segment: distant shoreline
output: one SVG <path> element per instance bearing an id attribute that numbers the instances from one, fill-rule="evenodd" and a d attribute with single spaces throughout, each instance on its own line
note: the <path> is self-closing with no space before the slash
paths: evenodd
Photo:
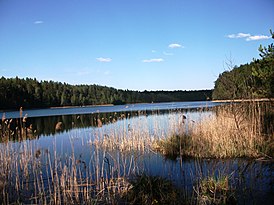
<path id="1" fill-rule="evenodd" d="M 72 108 L 87 107 L 94 107 L 109 106 L 114 106 L 114 104 L 100 104 L 96 105 L 91 105 L 77 106 L 60 106 L 50 107 L 47 109 L 56 109 L 59 108 L 57 109 L 62 108 Z"/>
<path id="2" fill-rule="evenodd" d="M 229 102 L 269 102 L 274 101 L 274 98 L 260 98 L 256 99 L 240 99 L 224 100 L 212 100 L 212 102 L 224 103 Z"/>
<path id="3" fill-rule="evenodd" d="M 51 107 L 31 108 L 25 108 L 28 110 L 32 110 L 47 109 L 56 109 L 71 108 L 89 107 L 95 107 L 110 106 L 115 106 L 112 104 L 99 104 L 97 105 L 92 105 L 76 106 L 55 106 Z M 18 111 L 19 113 L 20 108 L 16 110 L 12 109 L 2 110 L 0 110 L 0 112 L 4 113 L 7 112 Z M 23 110 L 25 110 L 24 108 L 23 106 Z"/>

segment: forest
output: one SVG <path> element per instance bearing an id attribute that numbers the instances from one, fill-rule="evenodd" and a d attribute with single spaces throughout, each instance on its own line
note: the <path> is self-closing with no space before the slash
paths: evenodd
<path id="1" fill-rule="evenodd" d="M 37 79 L 27 78 L 10 78 L 0 77 L 0 110 L 15 109 L 19 109 L 20 107 L 27 108 L 41 108 L 65 106 L 82 106 L 93 105 L 112 104 L 141 103 L 164 102 L 187 101 L 202 101 L 211 99 L 212 94 L 212 90 L 184 91 L 142 91 L 144 92 L 117 89 L 110 87 L 95 85 L 72 85 L 65 83 L 50 81 L 38 81 Z"/>
<path id="2" fill-rule="evenodd" d="M 238 67 L 233 65 L 233 63 L 229 61 L 227 64 L 229 70 L 224 72 L 220 74 L 218 78 L 215 82 L 215 85 L 212 97 L 215 100 L 247 99 L 268 98 L 274 98 L 274 46 L 272 42 L 271 44 L 266 47 L 261 46 L 258 48 L 261 59 L 255 59 L 250 63 L 245 64 Z M 271 30 L 272 39 L 274 39 L 274 34 Z"/>

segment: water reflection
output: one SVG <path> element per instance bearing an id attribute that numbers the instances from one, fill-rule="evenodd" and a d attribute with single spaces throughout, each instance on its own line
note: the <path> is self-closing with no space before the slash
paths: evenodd
<path id="1" fill-rule="evenodd" d="M 165 115 L 171 113 L 199 113 L 199 112 L 212 110 L 212 108 L 193 108 L 189 109 L 183 109 L 149 110 L 139 111 L 117 112 L 95 113 L 90 114 L 72 115 L 47 116 L 45 117 L 36 117 L 26 118 L 28 117 L 13 119 L 2 119 L 2 123 L 0 126 L 2 133 L 6 131 L 7 140 L 18 141 L 16 140 L 34 139 L 38 138 L 42 136 L 47 136 L 54 135 L 58 133 L 66 133 L 73 129 L 93 128 L 97 127 L 101 127 L 108 124 L 115 123 L 122 120 L 144 116 L 159 115 Z M 1 135 L 4 136 L 4 134 Z"/>
<path id="2" fill-rule="evenodd" d="M 191 196 L 199 181 L 210 176 L 217 176 L 221 174 L 228 177 L 232 187 L 237 187 L 234 193 L 238 196 L 240 204 L 249 203 L 250 197 L 256 198 L 256 203 L 262 203 L 264 196 L 269 199 L 273 191 L 273 164 L 246 159 L 232 159 L 228 160 L 216 159 L 195 159 L 187 160 L 179 157 L 172 161 L 165 158 L 151 149 L 151 138 L 156 139 L 160 136 L 167 136 L 181 128 L 186 129 L 189 123 L 195 123 L 204 116 L 214 113 L 211 109 L 180 109 L 145 111 L 115 112 L 77 115 L 68 115 L 44 117 L 9 119 L 2 119 L 2 129 L 9 126 L 12 132 L 25 134 L 23 138 L 9 138 L 16 142 L 0 143 L 0 149 L 6 149 L 6 144 L 10 146 L 8 150 L 13 150 L 15 154 L 7 156 L 16 156 L 15 160 L 21 159 L 21 153 L 31 153 L 26 155 L 29 159 L 29 164 L 33 160 L 39 162 L 43 180 L 48 177 L 46 173 L 51 173 L 51 167 L 56 167 L 53 173 L 57 173 L 61 176 L 69 170 L 74 170 L 79 181 L 90 180 L 90 184 L 95 184 L 100 187 L 102 180 L 106 182 L 110 179 L 129 178 L 136 174 L 145 173 L 170 179 L 176 186 L 181 188 Z M 16 181 L 16 168 L 13 168 L 14 173 L 9 179 Z M 44 181 L 46 189 L 51 189 L 50 182 Z M 35 178 L 35 174 L 27 176 L 31 183 Z M 26 178 L 21 177 L 21 184 L 25 185 Z M 61 122 L 60 129 L 56 130 L 56 125 Z M 31 197 L 32 192 L 28 190 L 27 194 Z M 15 193 L 11 187 L 9 193 Z M 31 170 L 37 169 L 30 166 Z M 34 140 L 23 140 L 25 139 L 36 139 Z M 19 166 L 18 172 L 22 170 Z M 56 175 L 52 174 L 50 179 Z"/>

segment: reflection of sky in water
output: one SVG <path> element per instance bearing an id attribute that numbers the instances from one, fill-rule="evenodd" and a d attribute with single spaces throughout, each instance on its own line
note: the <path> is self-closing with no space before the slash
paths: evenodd
<path id="1" fill-rule="evenodd" d="M 244 178 L 246 180 L 239 186 L 245 188 L 252 187 L 256 193 L 260 193 L 259 197 L 273 193 L 273 185 L 270 184 L 273 177 L 273 165 L 259 162 L 242 159 L 224 160 L 186 160 L 178 159 L 175 161 L 168 160 L 164 158 L 159 154 L 152 152 L 131 152 L 123 153 L 113 150 L 96 149 L 88 142 L 92 142 L 97 138 L 102 139 L 102 137 L 113 135 L 120 137 L 125 136 L 130 138 L 133 134 L 144 135 L 152 137 L 166 137 L 175 132 L 179 132 L 179 129 L 187 129 L 188 126 L 199 121 L 203 118 L 213 114 L 211 111 L 205 112 L 195 112 L 179 111 L 161 114 L 139 115 L 124 118 L 111 123 L 104 124 L 100 127 L 85 126 L 81 128 L 74 128 L 66 130 L 65 132 L 46 135 L 41 134 L 38 139 L 27 141 L 33 146 L 30 146 L 34 152 L 39 149 L 43 152 L 50 151 L 53 160 L 53 152 L 56 148 L 56 156 L 60 163 L 64 163 L 70 159 L 73 152 L 76 160 L 80 160 L 86 163 L 90 170 L 95 170 L 95 166 L 103 167 L 106 170 L 110 170 L 121 175 L 130 176 L 129 168 L 132 172 L 139 173 L 145 172 L 154 175 L 158 175 L 172 180 L 178 186 L 191 190 L 201 175 L 205 177 L 212 174 L 214 172 L 216 176 L 220 173 L 230 175 L 232 179 L 236 178 L 233 183 L 238 183 L 236 179 L 240 178 L 240 172 L 246 167 Z M 15 150 L 20 151 L 20 146 L 23 146 L 24 142 L 20 143 L 14 143 Z M 109 173 L 105 170 L 102 175 L 108 177 Z M 186 118 L 183 124 L 183 114 Z"/>
<path id="2" fill-rule="evenodd" d="M 188 123 L 196 123 L 204 117 L 212 115 L 212 112 L 183 112 L 160 115 L 156 115 L 140 116 L 129 118 L 101 126 L 103 127 L 76 128 L 64 133 L 61 133 L 46 137 L 42 136 L 37 140 L 37 148 L 52 150 L 53 147 L 56 143 L 57 155 L 60 159 L 65 159 L 69 157 L 73 151 L 76 160 L 79 159 L 90 165 L 92 170 L 93 163 L 98 163 L 106 170 L 110 169 L 125 175 L 129 174 L 129 165 L 131 160 L 135 167 L 134 171 L 138 173 L 145 172 L 154 175 L 159 175 L 172 180 L 178 186 L 191 190 L 202 172 L 204 177 L 213 173 L 217 175 L 221 173 L 229 175 L 233 178 L 239 178 L 239 172 L 247 166 L 245 173 L 246 180 L 242 186 L 246 186 L 254 188 L 258 193 L 263 191 L 271 192 L 271 185 L 269 179 L 273 178 L 273 170 L 269 168 L 269 164 L 265 166 L 259 162 L 253 162 L 249 165 L 250 161 L 242 159 L 226 160 L 201 160 L 198 162 L 194 160 L 186 160 L 178 159 L 175 161 L 165 159 L 159 154 L 153 152 L 145 153 L 131 152 L 124 154 L 117 151 L 110 151 L 102 149 L 96 150 L 89 142 L 93 140 L 97 136 L 111 135 L 114 132 L 117 136 L 122 135 L 130 136 L 131 131 L 137 128 L 140 135 L 165 136 L 175 130 L 180 126 L 187 126 Z M 183 113 L 187 117 L 184 125 L 182 122 Z M 100 152 L 97 159 L 96 151 Z M 108 164 L 104 161 L 107 157 Z M 105 172 L 106 178 L 109 174 Z M 255 179 L 255 176 L 260 176 Z"/>
<path id="3" fill-rule="evenodd" d="M 27 110 L 23 110 L 23 116 L 27 115 L 29 117 L 50 116 L 71 115 L 75 114 L 79 115 L 84 114 L 101 113 L 114 112 L 126 112 L 146 110 L 152 110 L 175 109 L 182 109 L 182 108 L 186 109 L 206 107 L 211 107 L 221 104 L 209 101 L 197 101 L 195 102 L 175 102 L 167 103 L 135 104 L 124 105 L 108 106 L 96 106 L 74 107 L 55 108 L 47 109 L 39 109 Z M 19 110 L 17 111 L 11 111 L 5 112 L 6 118 L 19 118 Z M 0 112 L 0 116 L 2 116 L 4 112 Z"/>
<path id="4" fill-rule="evenodd" d="M 57 133 L 53 135 L 45 136 L 41 135 L 37 140 L 38 144 L 44 148 L 51 147 L 54 142 L 64 150 L 69 151 L 71 148 L 71 143 L 74 142 L 75 154 L 79 150 L 83 151 L 84 150 L 77 147 L 84 144 L 86 144 L 97 136 L 102 137 L 108 135 L 114 134 L 118 136 L 128 136 L 132 132 L 142 135 L 142 134 L 146 134 L 146 135 L 163 137 L 178 130 L 179 127 L 187 127 L 187 123 L 193 123 L 192 121 L 197 122 L 201 117 L 206 116 L 211 114 L 211 112 L 189 112 L 183 113 L 179 112 L 177 113 L 173 113 L 161 115 L 150 115 L 146 116 L 142 115 L 129 118 L 124 118 L 123 120 L 119 120 L 114 123 L 111 123 L 104 125 L 101 127 L 74 128 L 66 132 L 61 133 Z M 184 124 L 182 123 L 184 114 L 187 118 Z"/>

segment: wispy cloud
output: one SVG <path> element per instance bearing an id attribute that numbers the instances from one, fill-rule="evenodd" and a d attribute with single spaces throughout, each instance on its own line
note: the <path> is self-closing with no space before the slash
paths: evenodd
<path id="1" fill-rule="evenodd" d="M 161 58 L 155 58 L 153 59 L 147 59 L 143 60 L 144 63 L 148 63 L 157 62 L 162 62 L 165 60 Z"/>
<path id="2" fill-rule="evenodd" d="M 45 21 L 38 20 L 33 22 L 35 23 L 33 24 L 43 24 L 44 22 Z"/>
<path id="3" fill-rule="evenodd" d="M 243 33 L 240 33 L 236 34 L 230 34 L 226 36 L 229 38 L 246 38 L 252 36 L 249 34 Z"/>
<path id="4" fill-rule="evenodd" d="M 256 36 L 251 36 L 246 39 L 246 41 L 257 40 L 264 40 L 272 38 L 270 37 L 272 36 L 258 35 L 254 35 Z"/>
<path id="5" fill-rule="evenodd" d="M 271 38 L 270 36 L 262 35 L 252 35 L 248 33 L 240 33 L 236 34 L 230 34 L 225 37 L 233 39 L 243 38 L 247 41 L 260 40 L 270 39 Z"/>
<path id="6" fill-rule="evenodd" d="M 182 48 L 183 46 L 177 43 L 173 43 L 168 46 L 170 48 Z"/>
<path id="7" fill-rule="evenodd" d="M 110 58 L 106 58 L 100 57 L 95 59 L 98 61 L 101 62 L 110 62 L 113 60 Z"/>
<path id="8" fill-rule="evenodd" d="M 165 52 L 162 53 L 167 56 L 170 56 L 175 55 L 173 53 Z"/>

